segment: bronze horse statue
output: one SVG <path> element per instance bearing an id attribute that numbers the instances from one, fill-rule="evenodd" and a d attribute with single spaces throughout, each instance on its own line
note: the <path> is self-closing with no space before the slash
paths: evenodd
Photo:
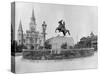
<path id="1" fill-rule="evenodd" d="M 65 22 L 62 20 L 61 20 L 57 23 L 59 23 L 59 26 L 56 28 L 55 33 L 58 29 L 58 31 L 63 33 L 64 37 L 65 36 L 67 32 L 70 36 L 70 31 L 69 30 L 65 28 Z"/>

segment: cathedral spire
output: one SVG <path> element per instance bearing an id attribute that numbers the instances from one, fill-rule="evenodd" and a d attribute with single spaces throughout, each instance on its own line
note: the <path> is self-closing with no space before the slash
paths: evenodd
<path id="1" fill-rule="evenodd" d="M 21 20 L 20 21 L 18 31 L 18 45 L 23 45 L 23 32 Z"/>
<path id="2" fill-rule="evenodd" d="M 32 11 L 32 15 L 30 25 L 30 29 L 31 31 L 35 31 L 36 29 L 36 21 L 34 13 L 34 8 Z"/>
<path id="3" fill-rule="evenodd" d="M 21 19 L 20 21 L 18 31 L 23 31 L 22 26 Z"/>
<path id="4" fill-rule="evenodd" d="M 32 13 L 32 15 L 31 20 L 35 22 L 34 10 L 33 8 Z"/>

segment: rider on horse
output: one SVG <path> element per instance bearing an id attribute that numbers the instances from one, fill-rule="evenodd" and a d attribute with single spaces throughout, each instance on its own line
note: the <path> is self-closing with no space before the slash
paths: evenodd
<path id="1" fill-rule="evenodd" d="M 61 20 L 57 23 L 59 23 L 59 29 L 60 27 L 62 31 L 63 30 L 65 29 L 65 22 L 62 20 Z"/>
<path id="2" fill-rule="evenodd" d="M 65 28 L 65 21 L 61 20 L 57 23 L 59 23 L 59 26 L 56 28 L 55 33 L 57 29 L 58 31 L 63 33 L 64 37 L 65 36 L 67 32 L 70 36 L 70 31 L 69 30 Z"/>

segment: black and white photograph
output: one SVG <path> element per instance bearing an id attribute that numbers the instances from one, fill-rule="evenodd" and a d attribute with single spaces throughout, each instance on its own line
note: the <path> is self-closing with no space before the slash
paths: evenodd
<path id="1" fill-rule="evenodd" d="M 11 71 L 14 73 L 28 73 L 45 72 L 74 70 L 93 69 L 97 68 L 98 62 L 98 8 L 95 6 L 75 5 L 59 4 L 45 3 L 25 2 L 12 2 L 11 5 Z"/>

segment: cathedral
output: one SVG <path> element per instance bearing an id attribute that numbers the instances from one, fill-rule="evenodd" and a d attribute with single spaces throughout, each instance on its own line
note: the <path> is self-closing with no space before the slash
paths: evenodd
<path id="1" fill-rule="evenodd" d="M 18 31 L 18 35 L 17 33 L 18 39 L 17 38 L 18 45 L 23 45 L 27 47 L 29 49 L 37 49 L 41 46 L 43 46 L 43 36 L 40 32 L 39 34 L 39 31 L 36 30 L 36 20 L 34 14 L 34 10 L 33 8 L 31 20 L 29 26 L 29 30 L 26 30 L 25 34 L 23 31 L 23 30 L 21 21 L 20 20 Z"/>

